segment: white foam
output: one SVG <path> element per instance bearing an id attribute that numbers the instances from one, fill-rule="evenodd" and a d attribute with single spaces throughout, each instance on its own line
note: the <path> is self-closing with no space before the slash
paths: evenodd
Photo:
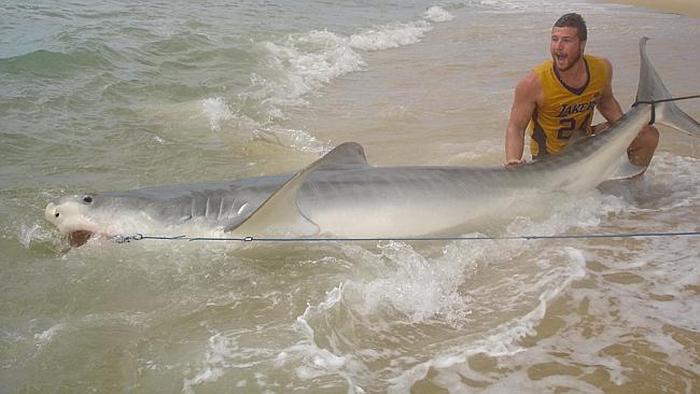
<path id="1" fill-rule="evenodd" d="M 485 6 L 490 9 L 501 11 L 520 10 L 525 9 L 531 5 L 525 4 L 521 1 L 487 0 L 470 0 L 470 3 L 474 6 L 479 6 L 477 5 Z M 537 1 L 539 4 L 544 3 L 541 1 Z"/>
<path id="2" fill-rule="evenodd" d="M 438 23 L 450 21 L 454 19 L 454 16 L 447 11 L 443 8 L 439 6 L 430 6 L 424 14 L 424 18 L 432 22 Z"/>
<path id="3" fill-rule="evenodd" d="M 421 322 L 439 316 L 450 323 L 457 324 L 464 322 L 470 313 L 468 298 L 460 294 L 457 289 L 476 267 L 473 259 L 463 257 L 457 249 L 447 248 L 444 254 L 436 259 L 430 259 L 414 251 L 410 245 L 398 242 L 391 242 L 380 247 L 380 253 L 375 255 L 364 255 L 364 259 L 371 259 L 376 267 L 384 266 L 385 270 L 376 277 L 366 281 L 355 281 L 347 283 L 354 296 L 353 307 L 357 309 L 364 315 L 376 314 L 390 308 L 407 316 L 411 322 Z"/>
<path id="4" fill-rule="evenodd" d="M 491 393 L 498 394 L 503 393 L 516 392 L 526 394 L 532 393 L 533 394 L 568 391 L 591 394 L 598 393 L 605 393 L 600 388 L 571 376 L 559 375 L 547 376 L 537 380 L 534 380 L 529 377 L 526 371 L 516 371 L 514 372 L 481 391 L 486 394 Z"/>
<path id="5" fill-rule="evenodd" d="M 58 323 L 43 331 L 34 335 L 34 338 L 37 342 L 37 346 L 41 348 L 53 340 L 56 335 L 60 332 L 65 329 L 65 324 L 61 323 Z"/>
<path id="6" fill-rule="evenodd" d="M 312 320 L 320 319 L 336 307 L 341 300 L 345 286 L 341 284 L 326 293 L 326 298 L 317 305 L 309 304 L 302 315 L 297 317 L 294 327 L 303 337 L 299 342 L 279 353 L 275 360 L 275 366 L 280 367 L 293 359 L 298 359 L 300 365 L 295 368 L 296 376 L 304 380 L 309 380 L 325 375 L 334 374 L 346 379 L 348 386 L 348 392 L 363 393 L 363 389 L 354 382 L 354 377 L 366 373 L 362 364 L 354 356 L 341 354 L 318 346 L 315 339 L 316 334 L 312 325 Z"/>
<path id="7" fill-rule="evenodd" d="M 627 327 L 646 327 L 644 337 L 652 349 L 666 354 L 666 363 L 700 373 L 700 365 L 688 357 L 687 349 L 673 337 L 671 327 L 692 332 L 700 331 L 700 307 L 687 290 L 690 286 L 695 286 L 700 280 L 700 267 L 696 264 L 700 259 L 696 240 L 679 238 L 681 239 L 651 240 L 635 255 L 645 263 L 627 266 L 616 264 L 615 253 L 608 257 L 608 253 L 597 253 L 598 257 L 607 268 L 601 273 L 604 286 L 600 290 L 602 300 L 613 300 L 619 321 L 614 325 L 619 326 L 620 333 L 608 336 L 613 340 L 623 342 Z M 604 279 L 620 274 L 637 279 L 631 282 L 622 281 L 618 282 Z M 602 305 L 594 304 L 599 312 L 609 308 L 610 301 Z M 613 328 L 608 330 L 614 333 Z"/>
<path id="8" fill-rule="evenodd" d="M 29 225 L 23 224 L 20 226 L 19 237 L 19 241 L 22 246 L 26 248 L 30 247 L 32 242 L 36 240 L 42 241 L 47 240 L 52 238 L 52 234 L 43 227 L 36 223 Z"/>
<path id="9" fill-rule="evenodd" d="M 321 141 L 307 131 L 302 129 L 287 128 L 275 126 L 260 128 L 255 132 L 255 138 L 265 141 L 292 148 L 298 151 L 311 153 L 322 154 L 331 150 L 333 145 L 328 141 Z"/>
<path id="10" fill-rule="evenodd" d="M 337 34 L 326 31 L 312 31 L 301 36 L 291 35 L 283 43 L 267 42 L 263 44 L 264 49 L 268 52 L 269 66 L 276 71 L 276 76 L 272 78 L 267 78 L 257 75 L 252 76 L 253 85 L 258 85 L 262 89 L 258 94 L 264 103 L 273 106 L 269 110 L 270 115 L 276 117 L 282 117 L 284 113 L 278 112 L 280 106 L 303 106 L 308 102 L 302 97 L 319 88 L 333 79 L 350 72 L 359 70 L 365 66 L 364 59 L 347 45 L 347 41 Z"/>
<path id="11" fill-rule="evenodd" d="M 561 234 L 572 228 L 586 228 L 597 227 L 607 215 L 618 214 L 629 208 L 629 204 L 619 197 L 611 195 L 605 195 L 593 190 L 575 197 L 563 195 L 556 199 L 556 195 L 551 198 L 557 200 L 550 215 L 543 221 L 525 217 L 517 217 L 507 228 L 506 233 L 511 236 L 530 235 L 550 235 Z"/>
<path id="12" fill-rule="evenodd" d="M 649 187 L 661 189 L 661 188 L 670 189 L 670 192 L 665 191 L 660 193 L 660 200 L 663 204 L 658 209 L 673 211 L 677 208 L 684 207 L 691 207 L 696 205 L 700 199 L 700 183 L 697 182 L 697 175 L 700 170 L 700 159 L 692 157 L 685 157 L 677 156 L 664 152 L 660 152 L 654 155 L 653 162 L 648 171 L 651 179 L 648 183 L 652 183 Z M 658 180 L 656 183 L 652 180 Z"/>
<path id="13" fill-rule="evenodd" d="M 224 375 L 225 368 L 229 367 L 227 359 L 233 356 L 233 353 L 236 347 L 232 340 L 227 337 L 217 333 L 208 339 L 208 346 L 206 351 L 202 369 L 192 378 L 185 378 L 183 382 L 183 387 L 182 391 L 186 393 L 195 393 L 194 387 L 204 383 L 213 382 L 217 380 Z"/>
<path id="14" fill-rule="evenodd" d="M 304 312 L 301 316 L 297 317 L 295 327 L 299 329 L 309 340 L 313 341 L 314 331 L 308 321 L 314 317 L 320 315 L 329 310 L 340 301 L 343 287 L 342 284 L 334 288 L 326 294 L 326 299 L 317 305 L 308 305 Z"/>
<path id="15" fill-rule="evenodd" d="M 534 333 L 534 327 L 544 318 L 548 303 L 555 299 L 565 290 L 570 287 L 572 281 L 585 277 L 585 261 L 581 252 L 572 248 L 566 248 L 563 253 L 569 260 L 568 265 L 542 276 L 536 286 L 528 286 L 530 292 L 540 291 L 539 302 L 531 311 L 521 317 L 498 326 L 485 335 L 483 339 L 456 347 L 449 353 L 436 356 L 405 371 L 395 378 L 390 379 L 391 386 L 388 391 L 393 393 L 408 392 L 413 384 L 425 378 L 430 368 L 442 370 L 458 365 L 468 369 L 466 362 L 469 356 L 481 353 L 497 358 L 512 357 L 527 350 L 519 345 L 517 341 Z M 505 307 L 513 300 L 507 301 L 501 300 Z M 480 377 L 487 381 L 493 380 L 486 377 Z"/>
<path id="16" fill-rule="evenodd" d="M 230 108 L 227 103 L 225 98 L 221 97 L 214 97 L 200 100 L 200 105 L 203 113 L 207 118 L 209 122 L 209 126 L 212 131 L 221 131 L 222 123 L 226 121 L 231 120 L 234 116 Z"/>
<path id="17" fill-rule="evenodd" d="M 413 22 L 384 26 L 377 29 L 368 29 L 359 33 L 350 36 L 349 41 L 350 47 L 367 51 L 375 51 L 401 47 L 419 42 L 432 27 L 427 21 L 422 20 Z"/>

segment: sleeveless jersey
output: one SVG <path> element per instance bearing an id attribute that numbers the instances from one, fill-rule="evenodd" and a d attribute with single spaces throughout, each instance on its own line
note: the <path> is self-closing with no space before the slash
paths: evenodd
<path id="1" fill-rule="evenodd" d="M 540 81 L 543 91 L 544 99 L 542 105 L 537 107 L 528 128 L 531 136 L 531 152 L 534 158 L 557 153 L 564 149 L 571 137 L 577 130 L 581 130 L 587 134 L 591 132 L 591 122 L 596 104 L 604 89 L 608 85 L 610 78 L 608 67 L 606 63 L 602 58 L 584 55 L 584 62 L 586 66 L 588 77 L 586 84 L 577 90 L 564 84 L 559 77 L 552 60 L 547 61 L 533 69 Z"/>

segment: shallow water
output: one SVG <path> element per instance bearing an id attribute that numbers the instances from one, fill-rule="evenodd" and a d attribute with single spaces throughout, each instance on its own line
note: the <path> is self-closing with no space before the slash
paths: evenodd
<path id="1" fill-rule="evenodd" d="M 700 26 L 695 19 L 619 5 L 580 2 L 566 7 L 540 0 L 489 1 L 436 2 L 345 2 L 317 1 L 237 4 L 168 2 L 134 6 L 126 2 L 8 4 L 0 18 L 0 164 L 0 391 L 267 392 L 309 391 L 316 392 L 696 392 L 699 386 L 700 244 L 697 237 L 572 240 L 328 243 L 275 245 L 152 241 L 117 244 L 102 240 L 73 251 L 43 218 L 45 203 L 60 195 L 88 191 L 126 190 L 151 185 L 226 179 L 295 171 L 343 141 L 363 143 L 371 164 L 499 165 L 513 85 L 532 66 L 547 58 L 548 31 L 555 18 L 573 8 L 582 13 L 589 23 L 588 52 L 608 57 L 615 65 L 614 90 L 624 108 L 632 103 L 636 87 L 639 37 L 647 34 L 649 55 L 670 90 L 679 97 L 700 92 L 693 66 L 700 61 Z M 640 179 L 553 201 L 549 210 L 534 218 L 515 218 L 501 227 L 500 235 L 698 231 L 700 164 L 697 139 L 663 129 L 661 146 L 648 172 Z M 687 101 L 680 106 L 700 119 L 699 102 Z"/>

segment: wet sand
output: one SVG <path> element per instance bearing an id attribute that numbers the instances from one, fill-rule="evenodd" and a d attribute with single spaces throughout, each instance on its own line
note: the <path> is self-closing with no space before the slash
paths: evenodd
<path id="1" fill-rule="evenodd" d="M 700 18 L 700 1 L 694 0 L 666 0 L 662 1 L 654 0 L 617 0 L 613 1 L 605 1 L 608 2 L 612 2 L 622 4 L 626 4 L 649 8 L 665 12 L 681 14 L 697 18 Z"/>

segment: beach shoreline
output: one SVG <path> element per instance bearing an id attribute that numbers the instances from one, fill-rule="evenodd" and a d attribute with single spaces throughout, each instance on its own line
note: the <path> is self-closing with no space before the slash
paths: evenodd
<path id="1" fill-rule="evenodd" d="M 614 3 L 639 6 L 664 12 L 674 13 L 696 18 L 700 18 L 700 2 L 693 0 L 668 0 L 661 2 L 654 0 L 598 0 L 595 2 L 606 3 Z"/>

